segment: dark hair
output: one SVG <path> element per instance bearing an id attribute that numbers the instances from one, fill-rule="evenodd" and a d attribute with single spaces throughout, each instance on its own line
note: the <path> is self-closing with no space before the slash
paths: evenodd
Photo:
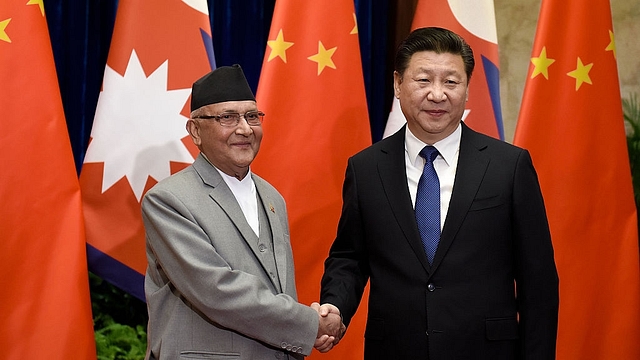
<path id="1" fill-rule="evenodd" d="M 459 55 L 462 57 L 468 82 L 470 80 L 475 64 L 473 53 L 471 48 L 462 37 L 449 30 L 437 27 L 426 27 L 417 29 L 410 33 L 408 37 L 401 42 L 396 53 L 395 62 L 395 71 L 402 76 L 407 68 L 411 58 L 414 53 L 424 51 L 432 51 L 439 54 L 444 53 L 449 53 Z"/>

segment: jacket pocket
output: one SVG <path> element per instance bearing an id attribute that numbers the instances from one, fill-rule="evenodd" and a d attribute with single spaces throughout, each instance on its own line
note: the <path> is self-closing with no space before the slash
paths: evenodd
<path id="1" fill-rule="evenodd" d="M 229 360 L 240 359 L 240 353 L 232 353 L 212 352 L 190 351 L 184 351 L 180 353 L 180 359 L 199 360 Z"/>
<path id="2" fill-rule="evenodd" d="M 475 198 L 472 203 L 470 207 L 469 211 L 477 211 L 496 207 L 503 204 L 502 197 L 496 194 L 492 196 L 479 198 Z"/>
<path id="3" fill-rule="evenodd" d="M 486 335 L 488 340 L 513 340 L 518 339 L 518 324 L 516 318 L 490 318 L 485 320 L 486 328 Z"/>

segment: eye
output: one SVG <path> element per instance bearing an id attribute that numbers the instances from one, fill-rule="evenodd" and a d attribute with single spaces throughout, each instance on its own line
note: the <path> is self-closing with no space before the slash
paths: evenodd
<path id="1" fill-rule="evenodd" d="M 235 118 L 236 116 L 237 115 L 232 113 L 228 113 L 226 114 L 222 114 L 220 115 L 220 119 L 225 120 L 231 120 Z"/>
<path id="2" fill-rule="evenodd" d="M 246 113 L 245 115 L 245 119 L 248 121 L 252 120 L 256 120 L 260 117 L 258 117 L 258 113 L 252 112 L 250 113 Z"/>

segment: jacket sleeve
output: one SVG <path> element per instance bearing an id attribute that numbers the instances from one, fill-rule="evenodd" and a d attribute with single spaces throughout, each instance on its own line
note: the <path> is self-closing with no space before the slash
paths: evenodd
<path id="1" fill-rule="evenodd" d="M 349 159 L 343 186 L 343 207 L 338 226 L 336 238 L 330 249 L 329 255 L 325 262 L 325 269 L 321 283 L 321 294 L 320 299 L 321 303 L 331 303 L 340 309 L 344 324 L 348 326 L 350 321 L 357 309 L 369 278 L 369 270 L 367 257 L 364 248 L 364 236 L 362 228 L 360 211 L 358 205 L 358 196 L 356 176 L 354 167 L 353 159 Z"/>
<path id="2" fill-rule="evenodd" d="M 513 214 L 516 266 L 516 288 L 519 316 L 522 359 L 555 359 L 559 301 L 559 280 L 555 264 L 551 237 L 543 199 L 537 176 L 528 151 L 523 150 L 517 162 L 514 177 Z"/>

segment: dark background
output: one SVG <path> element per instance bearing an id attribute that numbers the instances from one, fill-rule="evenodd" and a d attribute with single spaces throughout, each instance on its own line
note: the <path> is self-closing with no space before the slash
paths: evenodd
<path id="1" fill-rule="evenodd" d="M 90 135 L 94 115 L 101 86 L 117 9 L 118 0 L 49 0 L 44 2 L 66 118 L 77 170 L 80 171 Z M 363 71 L 368 105 L 373 143 L 381 139 L 392 102 L 392 87 L 393 57 L 398 44 L 409 32 L 417 0 L 354 0 L 358 24 Z M 208 0 L 214 51 L 217 66 L 241 64 L 251 87 L 256 91 L 276 0 Z M 158 6 L 162 6 L 162 1 L 158 1 Z"/>

